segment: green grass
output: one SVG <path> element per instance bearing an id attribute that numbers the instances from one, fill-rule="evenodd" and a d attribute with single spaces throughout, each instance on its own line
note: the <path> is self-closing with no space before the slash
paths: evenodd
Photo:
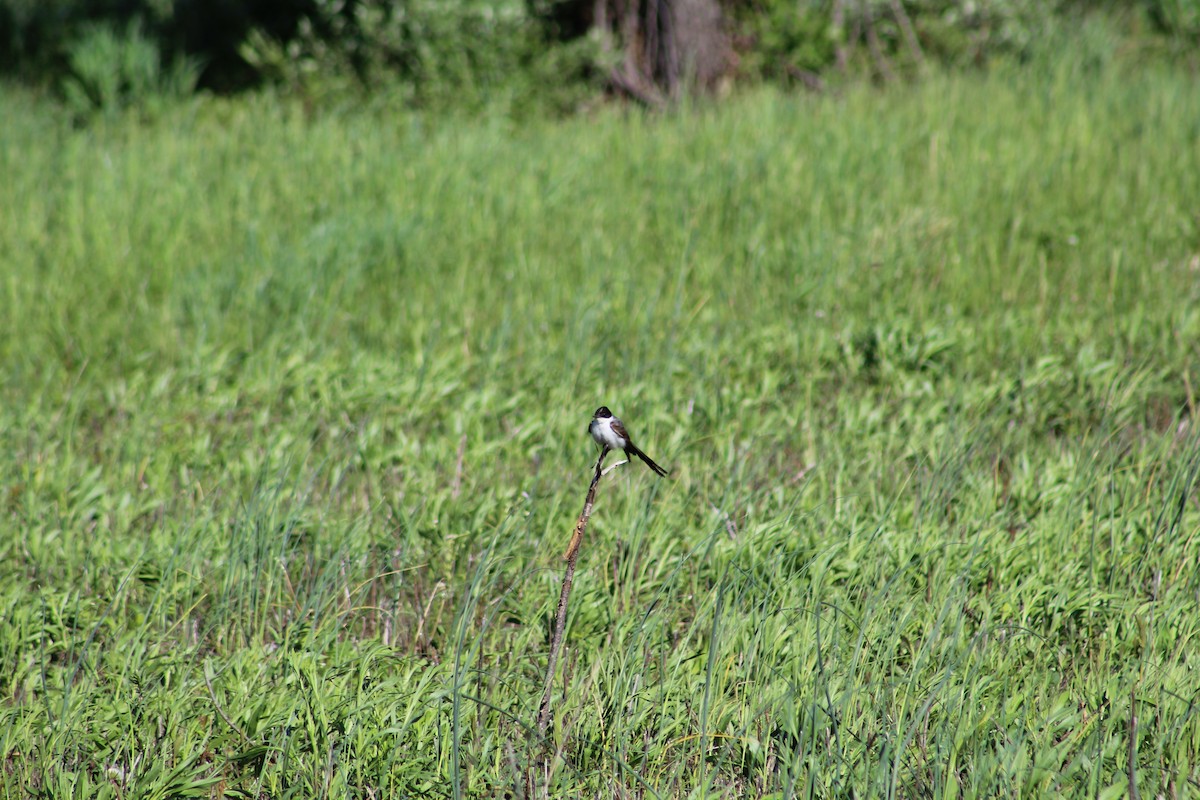
<path id="1" fill-rule="evenodd" d="M 520 797 L 529 783 L 553 797 L 868 797 L 1123 796 L 1133 775 L 1143 798 L 1200 792 L 1200 507 L 1196 389 L 1200 387 L 1200 100 L 1193 75 L 1071 53 L 1032 66 L 819 98 L 759 93 L 658 118 L 614 109 L 562 123 L 435 122 L 379 111 L 316 114 L 270 98 L 199 102 L 153 123 L 114 119 L 76 130 L 55 109 L 8 89 L 0 138 L 0 453 L 0 782 L 7 797 Z M 597 405 L 610 404 L 672 477 L 626 466 L 604 481 L 579 563 L 549 742 L 533 732 L 565 548 L 595 455 L 583 428 Z M 547 773 L 532 773 L 544 745 L 552 754 Z"/>

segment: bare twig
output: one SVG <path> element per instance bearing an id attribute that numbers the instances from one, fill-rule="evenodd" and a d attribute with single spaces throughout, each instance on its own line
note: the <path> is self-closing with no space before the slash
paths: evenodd
<path id="1" fill-rule="evenodd" d="M 911 21 L 906 13 L 900 0 L 891 0 L 891 9 L 908 47 L 915 63 L 919 65 L 923 64 L 923 53 Z"/>
<path id="2" fill-rule="evenodd" d="M 835 50 L 836 63 L 839 71 L 844 74 L 848 63 L 845 32 L 845 17 L 844 0 L 834 0 L 832 15 L 832 21 L 833 27 L 837 34 L 838 38 Z"/>
<path id="3" fill-rule="evenodd" d="M 1137 732 L 1137 722 L 1135 689 L 1131 686 L 1130 695 L 1130 710 L 1128 732 L 1128 795 L 1131 800 L 1139 800 L 1140 796 L 1138 791 L 1136 779 L 1136 766 L 1137 746 L 1136 742 Z"/>
<path id="4" fill-rule="evenodd" d="M 725 512 L 715 505 L 710 502 L 710 506 L 715 513 L 723 520 L 727 533 L 731 540 L 736 541 L 738 533 L 737 526 L 729 514 Z"/>
<path id="5" fill-rule="evenodd" d="M 788 76 L 795 80 L 812 92 L 820 93 L 826 90 L 826 85 L 822 78 L 816 73 L 812 71 L 800 68 L 795 65 L 790 63 L 785 63 L 784 69 Z"/>
<path id="6" fill-rule="evenodd" d="M 207 688 L 214 707 L 218 714 L 232 730 L 238 734 L 247 745 L 252 746 L 253 742 L 242 729 L 233 722 L 226 714 L 217 700 L 213 686 L 208 672 L 207 663 L 202 670 Z"/>
<path id="7" fill-rule="evenodd" d="M 865 20 L 868 48 L 872 56 L 877 70 L 884 82 L 895 82 L 896 75 L 883 51 L 882 45 L 875 27 L 874 20 L 871 16 L 867 16 Z"/>
<path id="8" fill-rule="evenodd" d="M 614 463 L 603 469 L 601 476 L 603 476 L 608 474 L 615 469 L 630 462 L 628 458 L 625 460 Z M 564 553 L 564 558 L 566 557 Z"/>
<path id="9" fill-rule="evenodd" d="M 1188 371 L 1184 370 L 1182 375 L 1186 392 L 1186 400 L 1190 417 L 1195 418 L 1197 414 L 1197 408 L 1194 394 L 1189 377 Z"/>
<path id="10" fill-rule="evenodd" d="M 461 491 L 464 468 L 464 462 L 465 450 L 467 442 L 467 437 L 464 433 L 460 439 L 457 454 L 457 459 L 455 475 L 452 484 L 452 498 L 458 498 Z"/>
<path id="11" fill-rule="evenodd" d="M 564 636 L 569 595 L 571 590 L 576 563 L 583 536 L 591 514 L 598 484 L 602 476 L 612 469 L 629 461 L 619 462 L 603 470 L 603 462 L 610 449 L 605 447 L 598 458 L 586 497 L 583 509 L 577 521 L 568 547 L 564 555 L 567 565 L 562 584 L 552 639 L 543 695 L 541 701 L 537 721 L 539 733 L 544 734 L 548 726 L 550 715 L 550 700 L 553 692 L 554 676 Z"/>
<path id="12" fill-rule="evenodd" d="M 428 599 L 424 609 L 419 618 L 415 637 L 418 645 L 424 650 L 428 650 L 428 642 L 422 639 L 425 625 L 433 603 L 439 591 L 445 588 L 445 582 L 439 579 L 434 586 Z"/>

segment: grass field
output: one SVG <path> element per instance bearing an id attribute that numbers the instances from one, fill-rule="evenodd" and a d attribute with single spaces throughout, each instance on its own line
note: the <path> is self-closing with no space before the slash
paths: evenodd
<path id="1" fill-rule="evenodd" d="M 1121 64 L 1104 54 L 818 98 L 761 92 L 657 118 L 615 109 L 564 122 L 430 121 L 378 109 L 317 114 L 268 98 L 200 102 L 148 123 L 119 118 L 75 129 L 52 107 L 8 89 L 0 135 L 0 510 L 0 782 L 5 797 L 524 797 L 528 786 L 551 797 L 1120 797 L 1200 794 L 1200 432 L 1195 425 L 1200 377 L 1200 102 L 1194 74 Z M 597 405 L 610 404 L 672 475 L 664 480 L 633 464 L 604 479 L 579 563 L 548 741 L 534 724 L 566 545 L 596 454 L 584 428 Z"/>

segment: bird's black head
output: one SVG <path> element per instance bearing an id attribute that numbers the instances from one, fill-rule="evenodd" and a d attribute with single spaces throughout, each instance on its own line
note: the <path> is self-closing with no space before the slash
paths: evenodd
<path id="1" fill-rule="evenodd" d="M 613 416 L 610 410 L 606 406 L 602 406 L 598 408 L 594 414 L 594 418 L 610 418 Z"/>

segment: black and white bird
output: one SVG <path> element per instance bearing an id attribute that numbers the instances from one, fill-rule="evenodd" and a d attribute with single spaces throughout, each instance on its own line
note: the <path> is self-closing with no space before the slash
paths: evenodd
<path id="1" fill-rule="evenodd" d="M 633 443 L 622 421 L 613 415 L 605 405 L 596 410 L 587 430 L 594 440 L 607 450 L 623 450 L 631 461 L 634 455 L 641 459 L 649 468 L 660 476 L 665 476 L 668 472 L 655 462 Z"/>

